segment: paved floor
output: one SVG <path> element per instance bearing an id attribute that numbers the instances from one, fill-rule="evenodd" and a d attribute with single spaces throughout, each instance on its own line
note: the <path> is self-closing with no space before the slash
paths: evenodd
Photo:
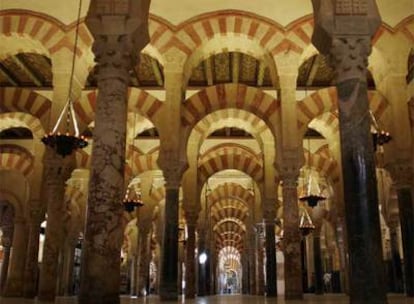
<path id="1" fill-rule="evenodd" d="M 326 295 L 322 296 L 306 295 L 304 301 L 290 301 L 286 302 L 282 297 L 277 298 L 268 298 L 257 296 L 225 295 L 217 296 L 201 297 L 193 300 L 185 300 L 181 298 L 176 303 L 201 304 L 272 304 L 270 303 L 284 304 L 348 304 L 349 300 L 345 295 Z M 155 304 L 160 303 L 159 298 L 155 296 L 153 296 L 142 298 L 133 298 L 122 296 L 121 299 L 121 304 Z M 18 298 L 0 298 L 0 304 L 24 304 L 51 303 L 49 302 L 43 302 Z M 401 295 L 388 295 L 388 304 L 414 304 L 414 298 L 408 298 Z M 75 297 L 62 297 L 56 299 L 55 304 L 76 304 L 77 302 Z"/>

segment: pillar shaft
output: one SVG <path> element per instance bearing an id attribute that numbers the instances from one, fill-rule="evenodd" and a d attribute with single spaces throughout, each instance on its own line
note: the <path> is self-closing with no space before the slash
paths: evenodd
<path id="1" fill-rule="evenodd" d="M 265 239 L 266 255 L 266 295 L 269 297 L 273 297 L 277 296 L 277 265 L 276 256 L 275 233 L 275 228 L 274 219 L 265 220 L 265 229 L 266 229 L 265 233 L 266 241 Z"/>
<path id="2" fill-rule="evenodd" d="M 6 228 L 2 227 L 3 234 L 2 238 L 3 254 L 3 258 L 1 270 L 0 283 L 0 289 L 1 295 L 3 295 L 5 290 L 5 286 L 7 281 L 10 259 L 11 248 L 13 236 L 13 226 L 11 226 Z"/>
<path id="3" fill-rule="evenodd" d="M 65 181 L 70 177 L 70 168 L 65 164 L 64 159 L 51 149 L 47 147 L 44 160 L 45 179 L 43 187 L 47 204 L 47 224 L 46 228 L 42 262 L 40 271 L 38 296 L 39 300 L 46 301 L 53 301 L 55 298 L 58 270 L 58 265 L 59 253 L 63 244 L 64 233 L 62 224 L 64 215 L 65 205 L 64 199 Z"/>
<path id="4" fill-rule="evenodd" d="M 257 253 L 256 258 L 257 258 L 257 262 L 256 266 L 257 266 L 256 274 L 257 278 L 256 277 L 257 283 L 257 287 L 256 285 L 257 291 L 257 295 L 264 295 L 265 289 L 264 264 L 264 245 L 262 240 L 258 239 Z"/>
<path id="5" fill-rule="evenodd" d="M 284 266 L 285 274 L 285 299 L 289 300 L 294 299 L 303 299 L 301 252 L 301 237 L 299 227 L 299 215 L 296 177 L 291 177 L 283 179 L 283 190 L 282 188 L 284 209 L 283 213 L 284 223 L 284 230 L 283 241 L 285 260 Z"/>
<path id="6" fill-rule="evenodd" d="M 178 272 L 178 216 L 179 194 L 179 190 L 178 186 L 169 188 L 167 184 L 166 191 L 166 195 L 164 227 L 163 244 L 161 262 L 160 293 L 161 300 L 178 300 L 178 288 L 177 284 Z"/>
<path id="7" fill-rule="evenodd" d="M 186 245 L 186 257 L 185 261 L 186 269 L 185 277 L 186 281 L 185 296 L 187 298 L 194 298 L 196 293 L 196 283 L 195 252 L 196 239 L 195 234 L 196 227 L 195 223 L 188 224 L 187 225 L 187 233 L 188 233 Z"/>
<path id="8" fill-rule="evenodd" d="M 5 289 L 3 293 L 3 297 L 19 297 L 23 296 L 24 276 L 24 269 L 26 256 L 27 244 L 27 229 L 26 222 L 23 218 L 15 219 L 14 227 L 13 242 L 11 252 L 10 261 L 7 279 Z"/>
<path id="9" fill-rule="evenodd" d="M 45 215 L 38 209 L 31 210 L 31 219 L 29 225 L 29 231 L 27 251 L 24 279 L 24 297 L 29 298 L 34 298 L 37 294 L 37 284 L 39 270 L 38 267 L 39 237 L 40 237 L 40 225 Z"/>
<path id="10" fill-rule="evenodd" d="M 315 294 L 319 295 L 323 294 L 323 273 L 322 256 L 321 252 L 320 235 L 315 234 L 314 236 L 313 234 L 313 252 L 315 275 Z"/>
<path id="11" fill-rule="evenodd" d="M 144 295 L 144 290 L 147 295 L 148 293 L 147 287 L 149 275 L 150 251 L 150 234 L 148 230 L 140 230 L 139 236 L 139 242 L 138 246 L 139 254 L 138 258 L 137 289 L 137 295 Z"/>
<path id="12" fill-rule="evenodd" d="M 350 293 L 351 303 L 386 303 L 386 293 L 379 216 L 377 190 L 375 176 L 375 168 L 372 139 L 370 133 L 371 120 L 369 114 L 366 78 L 366 66 L 359 64 L 365 61 L 370 45 L 369 39 L 358 40 L 354 38 L 340 40 L 338 38 L 332 52 L 337 62 L 342 62 L 337 67 L 338 79 L 337 88 L 339 100 L 339 109 L 341 148 L 344 188 L 346 219 L 348 242 L 350 274 Z M 343 75 L 348 65 L 353 66 L 358 65 L 360 73 L 348 78 Z M 352 55 L 357 52 L 356 63 L 344 58 L 343 54 L 348 52 Z"/>
<path id="13" fill-rule="evenodd" d="M 405 289 L 407 296 L 414 297 L 414 244 L 413 240 L 414 230 L 414 209 L 412 197 L 412 193 L 411 188 L 405 187 L 401 187 L 397 189 L 398 202 L 399 206 L 399 212 L 401 227 L 402 240 L 404 257 Z"/>
<path id="14" fill-rule="evenodd" d="M 390 226 L 390 237 L 391 257 L 392 269 L 393 281 L 393 286 L 392 291 L 395 292 L 403 292 L 403 274 L 402 270 L 401 259 L 399 249 L 399 242 L 398 238 L 397 227 L 396 226 L 392 226 L 391 228 Z"/>

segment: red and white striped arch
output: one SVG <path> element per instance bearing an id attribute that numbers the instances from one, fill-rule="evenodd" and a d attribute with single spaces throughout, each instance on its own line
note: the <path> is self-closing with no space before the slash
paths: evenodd
<path id="1" fill-rule="evenodd" d="M 28 128 L 32 133 L 35 138 L 39 139 L 43 137 L 45 133 L 44 129 L 39 119 L 35 117 L 30 114 L 28 114 L 21 112 L 7 112 L 9 113 L 0 114 L 0 131 L 2 131 L 10 128 L 21 127 Z"/>
<path id="2" fill-rule="evenodd" d="M 248 208 L 253 209 L 254 204 L 255 200 L 254 196 L 251 191 L 245 188 L 237 183 L 229 182 L 221 184 L 214 188 L 209 196 L 209 201 L 212 206 L 217 202 L 224 201 L 230 198 L 238 201 L 246 205 Z"/>
<path id="3" fill-rule="evenodd" d="M 159 121 L 157 116 L 164 103 L 156 98 L 145 91 L 137 88 L 129 88 L 128 93 L 128 110 L 132 112 L 137 112 L 151 121 L 158 130 L 159 128 Z M 89 125 L 94 120 L 95 116 L 96 105 L 97 95 L 98 90 L 94 90 L 87 93 L 82 96 L 82 98 L 74 103 L 74 107 L 77 114 L 79 118 L 85 125 Z"/>
<path id="4" fill-rule="evenodd" d="M 331 180 L 335 183 L 335 182 L 339 181 L 340 176 L 339 167 L 337 161 L 332 158 L 325 157 L 325 156 L 318 153 L 311 153 L 311 154 L 307 151 L 305 151 L 305 157 L 306 161 L 305 162 L 308 167 L 315 169 L 320 175 L 325 177 Z"/>
<path id="5" fill-rule="evenodd" d="M 240 109 L 255 114 L 258 118 L 262 119 L 273 132 L 279 129 L 276 124 L 280 122 L 280 102 L 271 96 L 256 88 L 240 84 L 220 84 L 202 90 L 185 101 L 182 112 L 182 124 L 188 128 L 191 129 L 206 116 L 216 111 L 226 109 Z"/>
<path id="6" fill-rule="evenodd" d="M 21 173 L 26 177 L 32 173 L 34 164 L 34 157 L 29 151 L 24 148 L 20 146 L 14 145 L 5 145 L 0 145 L 0 170 L 9 170 L 16 171 Z"/>
<path id="7" fill-rule="evenodd" d="M 315 92 L 301 101 L 297 102 L 298 126 L 302 135 L 306 132 L 308 125 L 313 119 L 326 112 L 334 112 L 338 110 L 337 101 L 337 93 L 335 87 L 329 87 L 331 88 L 322 89 Z M 378 121 L 382 122 L 384 126 L 389 127 L 390 122 L 385 114 L 390 107 L 388 102 L 383 95 L 376 91 L 374 92 L 370 91 L 368 95 L 371 110 Z"/>
<path id="8" fill-rule="evenodd" d="M 247 174 L 253 179 L 258 182 L 262 181 L 263 177 L 263 166 L 257 161 L 255 157 L 246 152 L 242 154 L 237 154 L 217 155 L 198 165 L 199 178 L 202 185 L 208 178 L 214 174 L 224 170 L 231 169 L 238 170 Z"/>
<path id="9" fill-rule="evenodd" d="M 257 154 L 251 149 L 245 146 L 239 144 L 233 143 L 224 143 L 212 147 L 206 151 L 200 156 L 198 161 L 199 165 L 207 161 L 211 158 L 221 155 L 230 154 L 238 155 L 247 154 L 247 156 L 255 159 L 259 163 L 263 166 L 262 154 Z"/>
<path id="10" fill-rule="evenodd" d="M 44 129 L 48 128 L 48 122 L 51 105 L 51 101 L 44 97 L 30 90 L 19 88 L 0 88 L 0 108 L 1 112 L 5 113 L 12 112 L 21 112 L 29 114 L 39 119 Z"/>

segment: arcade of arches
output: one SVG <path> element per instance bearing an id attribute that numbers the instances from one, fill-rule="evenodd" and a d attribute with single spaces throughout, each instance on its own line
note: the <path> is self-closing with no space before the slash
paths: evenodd
<path id="1" fill-rule="evenodd" d="M 386 291 L 414 297 L 414 208 L 413 204 L 414 76 L 414 1 L 406 0 L 270 1 L 227 1 L 84 0 L 81 7 L 73 78 L 71 74 L 79 1 L 45 1 L 0 0 L 0 164 L 1 296 L 35 298 L 49 302 L 62 295 L 78 295 L 79 303 L 119 303 L 119 294 L 142 296 L 155 293 L 162 300 L 175 300 L 181 293 L 187 298 L 216 294 L 246 294 L 302 300 L 304 293 L 349 293 L 351 303 L 386 303 Z M 40 138 L 52 130 L 68 99 L 72 98 L 80 132 L 90 141 L 88 146 L 64 157 L 43 145 Z M 122 201 L 126 189 L 139 194 L 145 205 L 130 212 L 124 211 Z M 326 197 L 313 209 L 297 198 L 308 188 Z M 373 145 L 371 131 L 390 131 L 393 140 L 383 145 Z M 314 230 L 306 236 L 300 233 L 301 220 L 312 221 Z"/>

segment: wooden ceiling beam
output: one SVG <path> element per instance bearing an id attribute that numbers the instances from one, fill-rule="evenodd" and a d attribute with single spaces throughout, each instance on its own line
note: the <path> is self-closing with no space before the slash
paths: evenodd
<path id="1" fill-rule="evenodd" d="M 8 70 L 0 63 L 0 73 L 8 82 L 14 86 L 19 86 L 19 84 Z"/>
<path id="2" fill-rule="evenodd" d="M 262 85 L 263 87 L 265 73 L 266 65 L 264 61 L 262 60 L 263 61 L 259 61 L 259 64 L 257 74 L 257 86 L 261 87 Z"/>
<path id="3" fill-rule="evenodd" d="M 30 69 L 26 63 L 21 60 L 17 55 L 15 55 L 11 57 L 11 58 L 16 65 L 21 69 L 24 71 L 24 72 L 37 87 L 42 87 L 43 85 L 43 84 L 39 79 L 37 75 Z"/>
<path id="4" fill-rule="evenodd" d="M 213 56 L 211 56 L 206 59 L 206 60 L 203 61 L 205 76 L 207 81 L 207 85 L 211 87 L 214 83 L 213 71 L 213 67 L 212 60 Z"/>
<path id="5" fill-rule="evenodd" d="M 238 52 L 234 52 L 230 54 L 231 56 L 232 77 L 232 81 L 233 83 L 237 83 L 239 82 L 240 68 L 240 62 L 241 54 Z"/>
<path id="6" fill-rule="evenodd" d="M 306 80 L 306 87 L 312 86 L 314 80 L 317 73 L 318 69 L 320 65 L 320 57 L 321 56 L 317 55 L 312 59 L 312 64 L 308 74 L 308 76 Z"/>
<path id="7" fill-rule="evenodd" d="M 151 59 L 151 64 L 156 80 L 158 85 L 162 87 L 164 86 L 164 84 L 162 74 L 157 61 L 153 58 L 151 56 L 150 61 Z"/>

